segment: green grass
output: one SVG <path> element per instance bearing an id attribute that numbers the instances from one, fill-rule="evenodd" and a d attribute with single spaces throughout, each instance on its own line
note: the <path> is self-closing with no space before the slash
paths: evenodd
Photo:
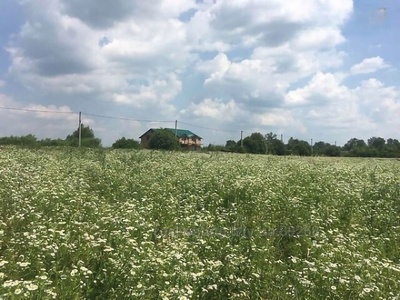
<path id="1" fill-rule="evenodd" d="M 0 152 L 0 299 L 319 299 L 397 299 L 400 289 L 400 163 L 394 160 L 279 157 L 232 154 L 178 153 L 58 149 L 54 150 L 2 148 Z"/>

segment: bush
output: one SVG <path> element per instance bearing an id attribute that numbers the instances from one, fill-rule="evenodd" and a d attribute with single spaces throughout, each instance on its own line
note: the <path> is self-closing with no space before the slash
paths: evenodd
<path id="1" fill-rule="evenodd" d="M 140 147 L 140 146 L 139 142 L 133 139 L 126 139 L 125 137 L 121 137 L 123 138 L 117 140 L 112 144 L 112 148 L 117 149 L 139 149 Z"/>
<path id="2" fill-rule="evenodd" d="M 171 131 L 164 129 L 157 129 L 153 134 L 151 138 L 149 144 L 149 149 L 166 150 L 178 150 L 180 147 L 179 142 L 177 138 Z"/>

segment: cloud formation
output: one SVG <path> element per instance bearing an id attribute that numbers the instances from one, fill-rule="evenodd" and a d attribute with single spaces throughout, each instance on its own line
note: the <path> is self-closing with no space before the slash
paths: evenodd
<path id="1" fill-rule="evenodd" d="M 5 45 L 11 61 L 7 74 L 7 85 L 19 86 L 24 91 L 13 104 L 19 107 L 41 106 L 92 112 L 105 115 L 112 114 L 137 119 L 194 121 L 201 126 L 251 131 L 255 130 L 288 132 L 302 136 L 318 134 L 323 138 L 330 135 L 345 139 L 349 127 L 360 133 L 366 128 L 378 129 L 387 124 L 397 124 L 391 112 L 397 112 L 399 100 L 398 86 L 388 86 L 377 78 L 348 85 L 350 75 L 369 74 L 390 67 L 382 55 L 369 56 L 354 66 L 347 65 L 348 57 L 345 46 L 349 41 L 343 30 L 353 15 L 353 0 L 297 0 L 289 1 L 267 0 L 193 0 L 117 1 L 40 0 L 20 0 L 20 5 L 26 16 L 23 25 Z M 151 124 L 136 124 L 129 130 L 122 129 L 121 123 L 103 123 L 97 119 L 92 122 L 108 145 L 115 136 L 115 132 L 130 134 L 135 138 Z M 372 101 L 364 101 L 368 92 L 372 99 L 386 98 L 378 105 Z M 207 137 L 207 131 L 200 130 L 200 135 Z M 385 112 L 388 117 L 381 123 Z"/>
<path id="2" fill-rule="evenodd" d="M 379 70 L 384 69 L 389 67 L 389 66 L 380 56 L 376 56 L 376 57 L 367 58 L 358 64 L 354 65 L 350 70 L 352 74 L 364 74 L 373 73 Z"/>

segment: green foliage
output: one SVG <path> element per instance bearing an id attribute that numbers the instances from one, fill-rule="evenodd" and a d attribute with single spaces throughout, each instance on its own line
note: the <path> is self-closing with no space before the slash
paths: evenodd
<path id="1" fill-rule="evenodd" d="M 4 137 L 0 138 L 0 145 L 9 145 L 28 146 L 36 146 L 37 144 L 37 139 L 34 135 L 30 134 L 23 136 L 16 136 Z"/>
<path id="2" fill-rule="evenodd" d="M 266 142 L 264 136 L 260 133 L 256 132 L 247 137 L 243 139 L 243 145 L 247 153 L 260 154 L 265 154 L 267 149 L 266 146 Z"/>
<path id="3" fill-rule="evenodd" d="M 100 148 L 101 146 L 101 139 L 95 137 L 94 131 L 88 126 L 81 124 L 81 145 L 82 147 L 93 148 Z M 68 147 L 69 146 L 77 147 L 79 144 L 79 129 L 78 127 L 72 134 L 67 136 L 66 139 Z"/>
<path id="4" fill-rule="evenodd" d="M 295 139 L 291 137 L 288 142 L 288 143 L 287 147 L 290 152 L 292 155 L 307 156 L 311 155 L 311 148 L 310 144 L 306 141 Z"/>
<path id="5" fill-rule="evenodd" d="M 341 148 L 337 146 L 327 143 L 320 141 L 318 142 L 316 142 L 313 146 L 313 155 L 320 156 L 326 156 L 337 157 L 341 155 Z"/>
<path id="6" fill-rule="evenodd" d="M 395 157 L 400 157 L 400 144 L 398 140 L 390 138 L 386 141 L 380 137 L 371 137 L 368 141 L 368 145 L 362 140 L 354 138 L 350 139 L 344 146 L 343 149 L 346 150 L 346 155 L 356 157 L 388 157 L 386 158 Z"/>
<path id="7" fill-rule="evenodd" d="M 82 139 L 87 138 L 95 138 L 94 132 L 89 126 L 85 126 L 82 122 L 81 127 L 81 137 Z M 66 139 L 69 140 L 67 139 L 79 138 L 79 127 L 70 135 L 68 135 Z"/>
<path id="8" fill-rule="evenodd" d="M 220 151 L 224 151 L 225 149 L 226 148 L 222 145 L 215 145 L 210 143 L 207 147 L 204 148 L 205 150 L 210 151 L 216 152 Z"/>
<path id="9" fill-rule="evenodd" d="M 140 149 L 140 143 L 137 141 L 133 139 L 127 139 L 124 137 L 121 138 L 117 140 L 112 144 L 112 148 L 117 149 Z"/>
<path id="10" fill-rule="evenodd" d="M 43 139 L 37 142 L 41 146 L 53 146 L 51 147 L 67 146 L 69 145 L 68 141 L 61 139 L 57 139 L 45 138 L 47 139 Z"/>
<path id="11" fill-rule="evenodd" d="M 372 138 L 368 139 L 368 147 L 373 148 L 379 150 L 383 150 L 384 146 L 385 148 L 385 143 L 386 143 L 384 138 L 378 137 L 370 137 Z"/>
<path id="12" fill-rule="evenodd" d="M 228 140 L 227 142 L 226 140 L 225 148 L 227 151 L 234 152 L 238 152 L 238 146 L 237 142 L 236 142 L 233 140 Z"/>
<path id="13" fill-rule="evenodd" d="M 367 147 L 367 145 L 364 140 L 355 138 L 351 138 L 343 147 L 343 148 L 345 151 L 349 151 L 357 149 L 361 149 Z"/>
<path id="14" fill-rule="evenodd" d="M 178 139 L 172 132 L 166 129 L 157 129 L 152 135 L 149 144 L 149 148 L 152 149 L 163 150 L 167 150 L 171 151 L 174 150 L 178 150 L 180 147 Z"/>
<path id="15" fill-rule="evenodd" d="M 285 145 L 282 141 L 277 138 L 277 135 L 271 132 L 265 135 L 265 136 L 267 151 L 268 154 L 277 155 L 285 155 L 286 151 L 285 149 Z"/>

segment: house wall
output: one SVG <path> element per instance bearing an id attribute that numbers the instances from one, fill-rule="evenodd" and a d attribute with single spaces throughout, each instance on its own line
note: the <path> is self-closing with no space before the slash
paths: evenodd
<path id="1" fill-rule="evenodd" d="M 149 143 L 152 133 L 153 132 L 148 132 L 148 133 L 144 135 L 141 137 L 141 141 L 140 144 L 141 144 L 143 148 L 149 148 Z"/>
<path id="2" fill-rule="evenodd" d="M 180 138 L 179 141 L 180 144 L 183 145 L 194 145 L 199 146 L 203 145 L 201 143 L 201 139 L 182 138 Z"/>

